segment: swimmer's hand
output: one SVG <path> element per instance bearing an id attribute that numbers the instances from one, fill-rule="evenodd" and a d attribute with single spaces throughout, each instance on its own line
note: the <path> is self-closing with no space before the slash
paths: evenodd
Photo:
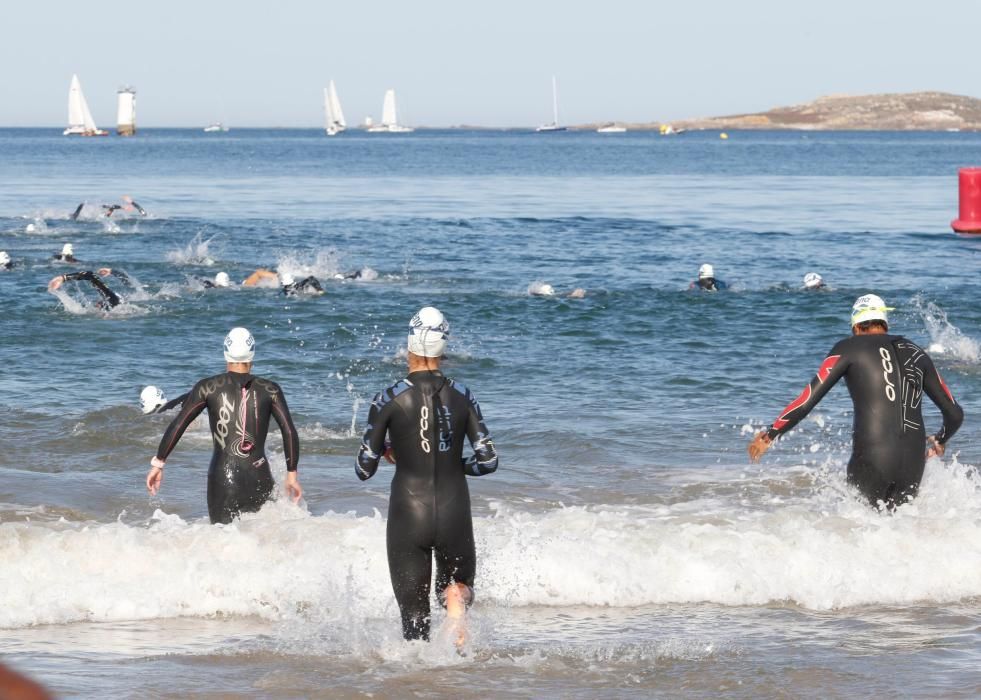
<path id="1" fill-rule="evenodd" d="M 928 442 L 929 446 L 926 453 L 926 458 L 935 457 L 942 457 L 945 452 L 945 445 L 938 442 L 934 436 L 928 436 Z"/>
<path id="2" fill-rule="evenodd" d="M 111 268 L 103 267 L 105 268 L 99 268 L 97 272 L 99 276 L 106 277 L 110 275 L 111 273 Z"/>
<path id="3" fill-rule="evenodd" d="M 151 467 L 146 479 L 146 485 L 148 490 L 151 495 L 156 495 L 162 483 L 163 473 L 163 469 L 165 462 L 154 456 L 151 461 Z"/>
<path id="4" fill-rule="evenodd" d="M 64 275 L 58 275 L 51 280 L 48 285 L 48 291 L 54 291 L 60 288 L 65 280 Z"/>
<path id="5" fill-rule="evenodd" d="M 386 444 L 385 449 L 383 453 L 383 457 L 391 464 L 396 464 L 396 457 L 393 449 L 390 444 Z"/>
<path id="6" fill-rule="evenodd" d="M 287 495 L 294 503 L 298 503 L 302 496 L 302 488 L 299 483 L 296 471 L 287 471 L 285 486 Z"/>
<path id="7" fill-rule="evenodd" d="M 756 463 L 771 446 L 773 441 L 767 437 L 767 431 L 764 430 L 757 433 L 754 438 L 748 446 L 747 449 L 751 462 Z"/>

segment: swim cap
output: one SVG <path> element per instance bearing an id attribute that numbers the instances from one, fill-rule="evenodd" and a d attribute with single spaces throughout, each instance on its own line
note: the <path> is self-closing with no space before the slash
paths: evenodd
<path id="1" fill-rule="evenodd" d="M 815 272 L 809 272 L 804 277 L 804 286 L 809 289 L 821 286 L 823 282 L 821 275 Z"/>
<path id="2" fill-rule="evenodd" d="M 230 284 L 230 279 L 227 273 L 222 271 L 217 273 L 214 279 L 214 283 L 216 287 L 228 287 Z"/>
<path id="3" fill-rule="evenodd" d="M 893 310 L 893 307 L 887 307 L 883 299 L 876 295 L 872 294 L 868 294 L 858 298 L 853 306 L 851 316 L 851 325 L 853 326 L 860 323 L 877 320 L 885 322 L 888 326 L 888 321 L 887 312 Z"/>
<path id="4" fill-rule="evenodd" d="M 704 264 L 700 266 L 698 273 L 698 279 L 714 278 L 714 267 L 710 264 Z"/>
<path id="5" fill-rule="evenodd" d="M 73 247 L 71 243 L 66 243 L 63 247 L 61 254 L 63 256 L 73 256 Z"/>
<path id="6" fill-rule="evenodd" d="M 11 258 L 6 251 L 0 251 L 0 265 L 6 265 L 11 262 Z"/>
<path id="7" fill-rule="evenodd" d="M 424 307 L 410 320 L 410 332 L 408 336 L 408 351 L 416 355 L 424 357 L 441 357 L 445 349 L 449 333 L 449 325 L 442 313 L 434 307 Z"/>
<path id="8" fill-rule="evenodd" d="M 236 327 L 229 332 L 224 341 L 224 356 L 227 362 L 251 363 L 254 357 L 255 343 L 253 336 L 248 330 L 242 327 Z"/>
<path id="9" fill-rule="evenodd" d="M 280 274 L 280 281 L 283 286 L 288 286 L 294 284 L 295 280 L 294 276 L 290 273 L 287 272 Z"/>
<path id="10" fill-rule="evenodd" d="M 555 293 L 554 287 L 548 283 L 540 282 L 534 282 L 529 287 L 529 294 L 536 296 L 553 296 Z"/>
<path id="11" fill-rule="evenodd" d="M 163 392 L 158 388 L 152 385 L 144 388 L 140 395 L 141 410 L 145 414 L 150 414 L 159 407 L 165 404 L 166 402 Z"/>

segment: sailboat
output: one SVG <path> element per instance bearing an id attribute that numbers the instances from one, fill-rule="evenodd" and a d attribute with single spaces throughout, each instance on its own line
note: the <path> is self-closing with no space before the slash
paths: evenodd
<path id="1" fill-rule="evenodd" d="M 553 120 L 551 123 L 542 125 L 536 128 L 536 132 L 552 132 L 567 131 L 566 127 L 558 125 L 557 94 L 556 79 L 554 75 L 552 79 L 553 105 Z"/>
<path id="2" fill-rule="evenodd" d="M 346 123 L 337 94 L 334 81 L 330 79 L 329 87 L 324 90 L 324 98 L 326 117 L 326 125 L 325 129 L 328 136 L 333 136 L 346 130 Z"/>
<path id="3" fill-rule="evenodd" d="M 413 128 L 400 125 L 397 120 L 396 101 L 395 93 L 394 89 L 388 89 L 385 94 L 383 104 L 382 119 L 380 124 L 374 125 L 368 127 L 368 132 L 373 133 L 409 133 L 415 130 Z"/>
<path id="4" fill-rule="evenodd" d="M 68 104 L 68 127 L 64 130 L 63 135 L 102 136 L 108 135 L 108 131 L 98 129 L 95 123 L 84 96 L 77 75 L 73 74 L 70 86 Z"/>

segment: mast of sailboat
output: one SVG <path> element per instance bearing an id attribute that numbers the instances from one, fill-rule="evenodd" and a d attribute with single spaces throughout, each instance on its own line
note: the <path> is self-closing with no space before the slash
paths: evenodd
<path id="1" fill-rule="evenodd" d="M 556 78 L 553 74 L 552 78 L 553 96 L 553 125 L 557 126 L 559 122 L 558 119 L 557 94 Z"/>

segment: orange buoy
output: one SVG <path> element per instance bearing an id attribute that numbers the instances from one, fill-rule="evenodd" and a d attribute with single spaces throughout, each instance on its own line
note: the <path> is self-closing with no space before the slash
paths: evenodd
<path id="1" fill-rule="evenodd" d="M 981 168 L 972 167 L 959 169 L 959 217 L 950 223 L 954 231 L 960 233 L 981 234 Z"/>

